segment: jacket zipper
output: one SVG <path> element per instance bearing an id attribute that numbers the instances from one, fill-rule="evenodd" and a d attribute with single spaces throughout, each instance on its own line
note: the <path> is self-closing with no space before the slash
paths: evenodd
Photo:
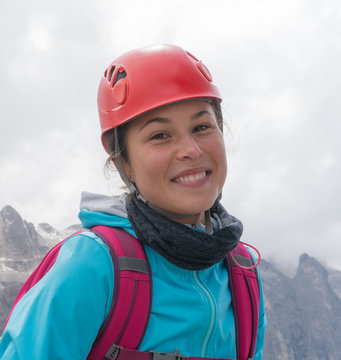
<path id="1" fill-rule="evenodd" d="M 215 321 L 216 311 L 213 299 L 211 295 L 204 285 L 200 279 L 197 271 L 193 271 L 193 277 L 197 285 L 206 297 L 208 301 L 210 308 L 210 313 L 211 315 L 209 325 L 205 335 L 201 350 L 201 357 L 205 357 L 208 343 L 210 337 L 213 331 L 214 323 Z"/>

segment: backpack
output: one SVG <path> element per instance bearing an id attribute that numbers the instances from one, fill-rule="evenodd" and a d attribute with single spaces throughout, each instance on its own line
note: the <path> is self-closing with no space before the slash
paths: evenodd
<path id="1" fill-rule="evenodd" d="M 152 278 L 149 263 L 141 243 L 133 236 L 121 229 L 107 226 L 95 226 L 90 230 L 100 237 L 108 247 L 113 260 L 114 270 L 114 292 L 110 310 L 107 317 L 97 335 L 87 359 L 92 360 L 105 359 L 116 360 L 204 360 L 205 358 L 183 356 L 177 350 L 173 353 L 144 352 L 137 350 L 143 338 L 147 327 L 151 309 L 152 291 Z M 229 285 L 234 313 L 236 336 L 236 351 L 238 360 L 248 360 L 253 358 L 256 344 L 260 295 L 257 271 L 254 267 L 254 262 L 248 251 L 243 244 L 239 244 L 236 248 L 227 255 L 225 260 L 229 277 Z M 62 244 L 69 238 L 84 231 L 80 231 L 70 236 L 51 249 L 23 285 L 16 298 L 6 323 L 5 328 L 15 306 L 24 295 L 30 289 L 50 270 L 56 260 Z"/>

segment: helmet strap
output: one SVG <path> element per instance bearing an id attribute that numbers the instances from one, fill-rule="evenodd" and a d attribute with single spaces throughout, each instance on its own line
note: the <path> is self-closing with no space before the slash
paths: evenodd
<path id="1" fill-rule="evenodd" d="M 209 209 L 205 211 L 205 232 L 209 234 L 212 233 L 213 229 L 212 222 L 211 223 L 210 209 Z"/>
<path id="2" fill-rule="evenodd" d="M 129 192 L 134 194 L 137 190 L 136 186 L 130 181 L 127 175 L 124 167 L 120 149 L 119 146 L 118 135 L 117 126 L 114 130 L 115 134 L 115 141 L 114 139 L 115 145 L 115 165 L 117 169 L 122 180 L 128 188 Z"/>

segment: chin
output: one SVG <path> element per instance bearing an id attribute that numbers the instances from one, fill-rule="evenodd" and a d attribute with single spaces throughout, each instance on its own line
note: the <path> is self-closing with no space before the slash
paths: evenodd
<path id="1" fill-rule="evenodd" d="M 176 209 L 175 212 L 181 214 L 190 214 L 188 215 L 195 214 L 202 214 L 206 211 L 210 209 L 213 205 L 215 201 L 215 198 L 214 201 L 210 202 L 206 202 L 203 204 L 195 204 L 189 205 L 189 203 L 187 203 L 184 207 L 180 209 Z"/>

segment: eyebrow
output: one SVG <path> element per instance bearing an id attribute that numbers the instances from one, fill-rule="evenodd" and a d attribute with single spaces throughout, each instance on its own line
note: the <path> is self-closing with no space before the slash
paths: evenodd
<path id="1" fill-rule="evenodd" d="M 199 112 L 192 115 L 191 118 L 193 120 L 195 120 L 199 118 L 204 115 L 208 114 L 209 115 L 213 115 L 212 112 L 205 110 L 201 111 L 199 111 Z"/>
<path id="2" fill-rule="evenodd" d="M 155 122 L 160 123 L 169 123 L 170 121 L 170 119 L 161 117 L 154 117 L 156 118 L 152 118 L 147 121 L 141 126 L 140 131 L 146 127 L 148 125 Z"/>
<path id="3" fill-rule="evenodd" d="M 169 123 L 171 121 L 169 118 L 161 117 L 154 117 L 156 118 L 152 118 L 145 122 L 140 129 L 140 131 L 146 127 L 148 125 L 155 122 L 165 124 L 165 123 Z M 204 111 L 199 111 L 199 112 L 192 115 L 191 116 L 191 120 L 195 120 L 207 114 L 210 115 L 212 115 L 212 113 L 206 110 L 202 110 Z"/>

